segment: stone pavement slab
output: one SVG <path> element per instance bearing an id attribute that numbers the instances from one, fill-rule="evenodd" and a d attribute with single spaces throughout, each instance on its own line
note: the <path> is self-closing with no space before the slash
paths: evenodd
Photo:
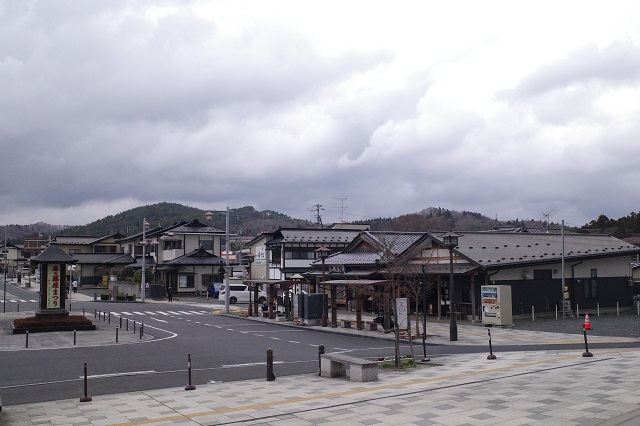
<path id="1" fill-rule="evenodd" d="M 276 381 L 256 380 L 202 385 L 192 392 L 181 388 L 163 389 L 93 397 L 93 402 L 82 403 L 77 399 L 5 407 L 5 425 L 59 424 L 80 425 L 195 425 L 230 424 L 267 425 L 307 424 L 400 425 L 514 425 L 562 424 L 567 425 L 602 424 L 640 424 L 640 375 L 634 374 L 640 360 L 640 350 L 595 350 L 593 358 L 584 358 L 579 351 L 540 351 L 500 353 L 497 360 L 487 360 L 483 354 L 466 354 L 437 357 L 430 366 L 403 371 L 381 370 L 380 381 L 354 384 L 342 378 L 327 378 L 311 375 L 278 377 Z"/>

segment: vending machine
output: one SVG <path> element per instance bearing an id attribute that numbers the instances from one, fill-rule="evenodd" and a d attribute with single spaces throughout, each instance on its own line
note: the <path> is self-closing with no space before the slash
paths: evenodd
<path id="1" fill-rule="evenodd" d="M 486 286 L 481 286 L 482 308 L 482 321 L 484 325 L 489 325 L 508 326 L 513 325 L 511 287 L 507 285 L 490 285 Z"/>

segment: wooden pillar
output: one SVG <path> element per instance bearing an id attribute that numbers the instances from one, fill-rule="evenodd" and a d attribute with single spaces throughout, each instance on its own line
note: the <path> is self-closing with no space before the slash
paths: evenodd
<path id="1" fill-rule="evenodd" d="M 362 322 L 362 306 L 364 294 L 363 296 L 362 292 L 356 290 L 356 319 L 357 327 L 358 331 L 363 329 Z"/>

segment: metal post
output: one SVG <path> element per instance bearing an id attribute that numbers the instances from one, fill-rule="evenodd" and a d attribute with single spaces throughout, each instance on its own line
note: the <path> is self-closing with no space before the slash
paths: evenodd
<path id="1" fill-rule="evenodd" d="M 430 358 L 427 357 L 426 346 L 426 322 L 427 306 L 426 283 L 426 265 L 424 262 L 422 265 L 422 280 L 421 284 L 422 296 L 422 324 L 423 328 L 422 333 L 423 358 L 420 362 L 429 362 Z"/>
<path id="2" fill-rule="evenodd" d="M 18 302 L 17 307 L 17 312 L 20 312 L 20 305 Z"/>
<path id="3" fill-rule="evenodd" d="M 195 385 L 192 384 L 192 378 L 191 359 L 191 355 L 189 352 L 188 357 L 188 382 L 189 380 L 188 386 L 185 387 L 185 390 L 194 390 L 196 389 Z"/>
<path id="4" fill-rule="evenodd" d="M 80 402 L 88 402 L 92 401 L 92 397 L 88 395 L 88 380 L 87 367 L 87 363 L 84 363 L 84 395 L 80 398 Z"/>
<path id="5" fill-rule="evenodd" d="M 532 318 L 532 322 L 536 321 L 535 320 L 535 309 L 533 305 L 532 304 L 531 310 Z"/>
<path id="6" fill-rule="evenodd" d="M 586 328 L 583 327 L 584 340 L 585 344 L 585 351 L 582 356 L 585 357 L 592 357 L 593 355 L 593 354 L 589 352 L 588 347 L 587 337 Z"/>
<path id="7" fill-rule="evenodd" d="M 146 237 L 146 227 L 147 225 L 146 218 L 143 218 L 143 222 L 142 227 L 143 227 L 142 248 L 142 262 L 141 285 L 141 300 L 143 304 L 145 302 L 146 284 L 146 244 L 147 246 Z"/>
<path id="8" fill-rule="evenodd" d="M 490 331 L 488 328 L 488 332 L 489 344 L 490 353 L 487 357 L 488 360 L 495 360 L 497 357 L 493 354 L 492 347 L 492 341 Z"/>
<path id="9" fill-rule="evenodd" d="M 139 330 L 139 339 L 142 339 L 143 335 L 144 331 L 143 333 L 144 323 L 141 323 Z"/>
<path id="10" fill-rule="evenodd" d="M 126 331 L 130 330 L 129 329 L 129 320 L 130 319 L 126 318 Z"/>
<path id="11" fill-rule="evenodd" d="M 450 341 L 458 341 L 458 334 L 456 318 L 455 309 L 455 298 L 454 285 L 453 262 L 453 247 L 449 247 L 450 257 L 450 272 L 449 276 L 450 286 L 449 291 L 450 289 Z"/>
<path id="12" fill-rule="evenodd" d="M 30 331 L 26 330 L 25 335 L 25 348 L 28 348 L 29 346 L 29 332 Z"/>
<path id="13" fill-rule="evenodd" d="M 617 316 L 621 315 L 619 313 L 619 302 L 616 302 L 616 306 Z"/>
<path id="14" fill-rule="evenodd" d="M 120 315 L 119 320 L 119 327 L 122 328 L 122 318 Z"/>
<path id="15" fill-rule="evenodd" d="M 225 240 L 225 265 L 224 282 L 226 291 L 225 292 L 225 304 L 224 313 L 228 315 L 230 308 L 230 298 L 229 275 L 229 252 L 230 248 L 229 243 L 229 227 L 230 223 L 229 214 L 229 208 L 227 205 L 226 212 L 226 217 Z"/>
<path id="16" fill-rule="evenodd" d="M 597 302 L 597 315 L 599 318 L 600 314 L 600 311 L 599 302 Z"/>
<path id="17" fill-rule="evenodd" d="M 108 324 L 110 324 L 111 320 L 110 322 L 111 318 L 111 314 L 109 311 L 108 316 Z"/>
<path id="18" fill-rule="evenodd" d="M 116 327 L 116 343 L 118 343 L 119 337 L 119 327 Z"/>
<path id="19" fill-rule="evenodd" d="M 73 332 L 73 344 L 75 347 L 76 343 L 77 339 L 76 341 L 77 333 L 75 329 Z"/>
<path id="20" fill-rule="evenodd" d="M 83 312 L 82 315 L 84 318 L 86 315 L 85 310 L 84 306 L 82 312 Z"/>
<path id="21" fill-rule="evenodd" d="M 273 369 L 273 350 L 268 348 L 267 353 L 267 381 L 275 381 L 275 375 Z"/>
<path id="22" fill-rule="evenodd" d="M 321 358 L 325 351 L 324 345 L 319 345 L 318 350 L 318 376 L 322 375 L 321 374 Z"/>
<path id="23" fill-rule="evenodd" d="M 134 320 L 133 323 L 133 333 L 136 333 L 136 320 Z"/>

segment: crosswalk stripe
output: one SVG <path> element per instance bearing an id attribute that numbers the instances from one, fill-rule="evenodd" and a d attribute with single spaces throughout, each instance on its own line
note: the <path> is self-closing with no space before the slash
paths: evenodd
<path id="1" fill-rule="evenodd" d="M 153 315 L 158 315 L 158 313 L 151 311 L 145 311 L 146 314 Z"/>
<path id="2" fill-rule="evenodd" d="M 145 314 L 145 313 L 137 311 L 134 311 L 133 314 L 138 315 L 144 316 Z"/>

